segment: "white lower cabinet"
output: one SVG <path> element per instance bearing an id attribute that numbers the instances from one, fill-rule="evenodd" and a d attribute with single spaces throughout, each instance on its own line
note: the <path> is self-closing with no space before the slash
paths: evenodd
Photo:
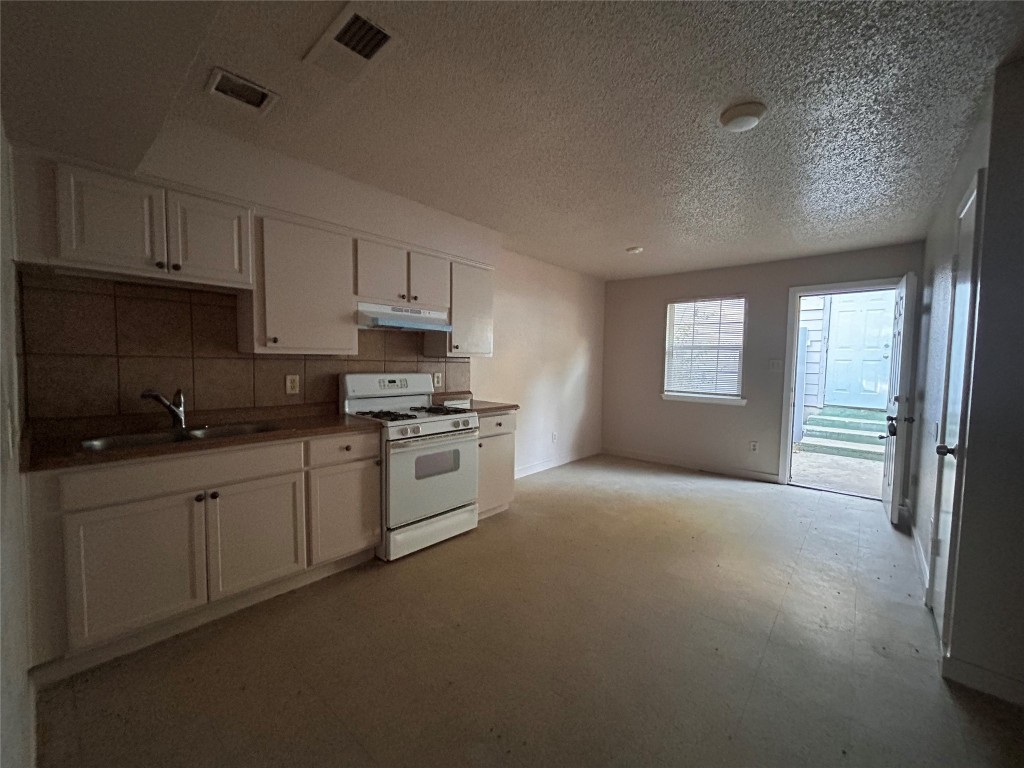
<path id="1" fill-rule="evenodd" d="M 113 638 L 203 604 L 207 603 L 205 514 L 203 501 L 194 494 L 176 494 L 170 496 L 65 515 L 63 520 L 68 603 L 69 643 L 72 648 L 80 648 Z"/>
<path id="2" fill-rule="evenodd" d="M 482 438 L 479 443 L 479 480 L 478 501 L 480 512 L 499 511 L 510 506 L 514 495 L 515 434 L 504 434 L 491 437 Z"/>
<path id="3" fill-rule="evenodd" d="M 226 486 L 206 492 L 207 550 L 210 600 L 215 600 L 302 570 L 306 567 L 304 476 L 301 472 Z"/>
<path id="4" fill-rule="evenodd" d="M 311 563 L 316 564 L 351 555 L 375 546 L 380 542 L 381 526 L 381 475 L 377 459 L 371 459 L 344 464 L 313 469 L 309 471 L 310 527 L 310 547 Z"/>

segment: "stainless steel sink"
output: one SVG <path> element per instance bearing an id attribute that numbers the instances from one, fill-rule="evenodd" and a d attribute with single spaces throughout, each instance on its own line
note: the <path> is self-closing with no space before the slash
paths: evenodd
<path id="1" fill-rule="evenodd" d="M 192 439 L 189 433 L 179 430 L 163 432 L 115 435 L 86 440 L 82 442 L 82 447 L 88 450 L 97 452 L 180 442 Z"/>
<path id="2" fill-rule="evenodd" d="M 267 422 L 230 424 L 190 430 L 187 435 L 197 439 L 205 439 L 220 438 L 256 434 L 271 431 L 277 428 L 275 424 Z"/>

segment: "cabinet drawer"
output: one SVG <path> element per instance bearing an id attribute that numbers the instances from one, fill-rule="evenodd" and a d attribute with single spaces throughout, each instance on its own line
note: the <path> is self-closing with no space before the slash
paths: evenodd
<path id="1" fill-rule="evenodd" d="M 516 427 L 516 414 L 513 412 L 494 415 L 484 416 L 479 417 L 480 427 L 480 437 L 483 437 L 514 432 Z"/>
<path id="2" fill-rule="evenodd" d="M 308 465 L 313 467 L 377 457 L 380 451 L 380 436 L 378 431 L 346 434 L 308 441 Z"/>

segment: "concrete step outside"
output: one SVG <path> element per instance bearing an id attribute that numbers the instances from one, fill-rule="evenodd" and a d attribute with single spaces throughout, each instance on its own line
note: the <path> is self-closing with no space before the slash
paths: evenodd
<path id="1" fill-rule="evenodd" d="M 829 439 L 805 436 L 801 442 L 795 446 L 795 450 L 800 451 L 866 459 L 879 462 L 883 462 L 885 449 L 884 441 L 876 440 L 877 445 L 863 444 L 857 444 Z"/>

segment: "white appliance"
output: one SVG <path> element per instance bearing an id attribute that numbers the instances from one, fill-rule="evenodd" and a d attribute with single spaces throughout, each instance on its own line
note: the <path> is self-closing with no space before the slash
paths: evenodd
<path id="1" fill-rule="evenodd" d="M 477 414 L 466 407 L 432 405 L 432 375 L 425 373 L 387 373 L 383 374 L 347 374 L 340 378 L 339 400 L 343 414 L 375 420 L 381 423 L 383 539 L 377 551 L 378 558 L 389 561 L 475 528 L 478 522 L 477 502 L 479 449 L 479 422 Z"/>
<path id="2" fill-rule="evenodd" d="M 357 306 L 357 323 L 359 327 L 373 329 L 390 329 L 451 332 L 452 328 L 447 312 L 407 306 L 366 303 L 360 302 Z"/>

